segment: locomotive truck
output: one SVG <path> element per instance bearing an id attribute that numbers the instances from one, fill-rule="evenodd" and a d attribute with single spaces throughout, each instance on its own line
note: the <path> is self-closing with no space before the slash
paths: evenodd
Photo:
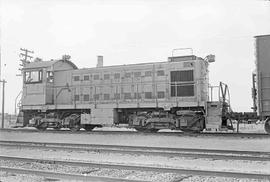
<path id="1" fill-rule="evenodd" d="M 78 69 L 76 65 L 65 55 L 62 59 L 47 61 L 38 60 L 25 64 L 22 70 L 23 76 L 23 87 L 22 96 L 18 121 L 24 125 L 33 126 L 40 130 L 51 128 L 57 129 L 68 128 L 73 131 L 77 131 L 83 128 L 89 132 L 96 127 L 110 126 L 115 125 L 133 128 L 139 131 L 146 131 L 155 132 L 161 129 L 169 129 L 199 132 L 205 130 L 212 130 L 216 131 L 232 129 L 232 124 L 229 116 L 231 112 L 228 94 L 228 88 L 226 84 L 220 83 L 218 87 L 209 87 L 209 81 L 208 76 L 210 63 L 215 61 L 215 55 L 208 55 L 205 59 L 193 55 L 187 56 L 173 56 L 168 58 L 168 61 L 114 66 L 103 66 L 103 57 L 98 55 L 98 60 L 97 67 Z M 217 90 L 219 97 L 215 100 L 213 99 L 213 90 Z"/>

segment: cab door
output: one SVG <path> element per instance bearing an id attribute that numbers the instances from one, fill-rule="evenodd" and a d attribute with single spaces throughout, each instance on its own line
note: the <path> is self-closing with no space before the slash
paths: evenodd
<path id="1" fill-rule="evenodd" d="M 22 105 L 41 105 L 45 104 L 45 89 L 44 89 L 46 86 L 43 80 L 43 70 L 41 69 L 29 69 L 24 71 L 24 79 L 23 90 L 22 101 Z"/>
<path id="2" fill-rule="evenodd" d="M 54 72 L 52 71 L 46 71 L 46 104 L 54 104 Z"/>

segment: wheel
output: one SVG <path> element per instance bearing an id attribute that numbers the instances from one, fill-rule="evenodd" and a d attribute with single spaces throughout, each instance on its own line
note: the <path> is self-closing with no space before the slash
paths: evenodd
<path id="1" fill-rule="evenodd" d="M 96 127 L 93 125 L 85 125 L 84 128 L 86 131 L 91 131 Z"/>
<path id="2" fill-rule="evenodd" d="M 199 115 L 182 115 L 183 119 L 187 120 L 185 125 L 181 125 L 181 121 L 179 124 L 180 124 L 180 130 L 187 133 L 198 133 L 202 131 L 205 127 L 205 120 L 203 116 Z"/>
<path id="3" fill-rule="evenodd" d="M 266 119 L 264 127 L 266 132 L 269 134 L 270 134 L 270 117 Z"/>
<path id="4" fill-rule="evenodd" d="M 70 122 L 69 127 L 72 132 L 75 132 L 80 130 L 81 128 L 80 123 L 80 119 L 79 115 L 75 114 L 73 114 L 69 116 Z"/>
<path id="5" fill-rule="evenodd" d="M 136 126 L 135 130 L 139 132 L 145 132 L 146 129 L 144 128 L 137 128 Z"/>
<path id="6" fill-rule="evenodd" d="M 57 127 L 53 128 L 53 129 L 57 131 L 61 130 L 61 127 Z"/>
<path id="7" fill-rule="evenodd" d="M 181 131 L 187 134 L 198 134 L 202 131 L 198 130 L 193 130 L 184 128 L 180 128 Z"/>
<path id="8" fill-rule="evenodd" d="M 81 128 L 79 124 L 76 124 L 72 126 L 71 125 L 70 130 L 73 132 L 75 132 L 80 130 Z"/>
<path id="9" fill-rule="evenodd" d="M 159 129 L 151 128 L 150 129 L 146 128 L 135 128 L 135 130 L 139 131 L 137 132 L 151 133 L 155 133 L 159 131 Z"/>
<path id="10" fill-rule="evenodd" d="M 41 131 L 45 131 L 47 128 L 48 127 L 47 123 L 43 122 L 44 123 L 39 124 L 36 128 Z"/>
<path id="11" fill-rule="evenodd" d="M 151 128 L 153 129 L 147 129 L 146 131 L 151 133 L 155 133 L 159 131 L 159 129 Z"/>

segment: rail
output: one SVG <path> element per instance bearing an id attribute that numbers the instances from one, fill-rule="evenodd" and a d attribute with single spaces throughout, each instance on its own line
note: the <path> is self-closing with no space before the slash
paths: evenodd
<path id="1" fill-rule="evenodd" d="M 89 176 L 75 174 L 63 173 L 52 172 L 29 169 L 31 170 L 23 169 L 13 168 L 1 167 L 0 167 L 0 171 L 4 171 L 19 174 L 25 174 L 41 176 L 46 177 L 53 178 L 51 181 L 53 181 L 53 179 L 58 179 L 73 180 L 78 181 L 78 180 L 82 181 L 101 182 L 101 181 L 104 182 L 145 182 L 147 181 L 136 180 L 126 179 L 107 177 Z M 51 180 L 47 180 L 49 181 Z"/>
<path id="2" fill-rule="evenodd" d="M 193 133 L 178 131 L 172 131 L 174 132 L 168 131 L 160 131 L 156 133 L 149 133 L 139 132 L 132 130 L 121 131 L 113 130 L 115 131 L 109 130 L 95 130 L 89 131 L 81 130 L 76 132 L 76 134 L 88 134 L 86 135 L 93 134 L 100 134 L 105 135 L 109 134 L 118 135 L 152 135 L 173 136 L 181 136 L 196 137 L 200 136 L 201 137 L 231 137 L 252 138 L 269 138 L 270 136 L 269 134 L 265 133 L 249 133 L 245 132 L 241 133 L 241 132 L 237 133 L 233 132 L 211 132 Z M 34 128 L 20 128 L 14 127 L 16 128 L 8 128 L 0 129 L 1 132 L 14 132 L 33 133 L 40 133 L 40 131 Z M 41 131 L 44 133 L 48 133 L 67 134 L 75 134 L 75 133 L 68 130 L 63 129 L 61 130 L 51 130 Z"/>
<path id="3" fill-rule="evenodd" d="M 100 163 L 84 162 L 70 161 L 56 160 L 38 159 L 28 158 L 14 157 L 0 156 L 0 160 L 16 161 L 32 163 L 37 163 L 59 165 L 63 165 L 81 167 L 88 167 L 103 168 L 116 169 L 123 170 L 144 171 L 151 171 L 165 173 L 172 173 L 196 175 L 208 176 L 227 177 L 239 178 L 260 179 L 266 179 L 270 180 L 270 174 L 256 173 L 238 172 L 226 171 L 204 170 L 184 169 L 180 168 L 158 167 L 145 166 L 137 165 L 133 165 L 111 164 Z"/>
<path id="4" fill-rule="evenodd" d="M 157 147 L 134 146 L 112 145 L 85 144 L 56 143 L 36 142 L 9 141 L 0 141 L 0 146 L 7 147 L 33 148 L 42 149 L 62 150 L 81 151 L 91 151 L 95 152 L 97 151 L 107 153 L 119 153 L 137 155 L 137 154 L 144 155 L 172 156 L 176 157 L 209 158 L 219 160 L 236 160 L 259 161 L 270 161 L 270 152 L 247 151 L 235 150 L 225 150 L 207 149 L 185 148 L 179 148 Z"/>

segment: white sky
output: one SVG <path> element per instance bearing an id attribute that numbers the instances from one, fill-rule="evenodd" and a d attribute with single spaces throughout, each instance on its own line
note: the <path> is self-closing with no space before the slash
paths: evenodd
<path id="1" fill-rule="evenodd" d="M 6 112 L 14 113 L 14 106 L 15 98 L 23 86 L 21 78 L 16 76 L 18 73 L 20 48 L 25 48 L 35 51 L 34 56 L 43 58 L 45 60 L 60 58 L 63 54 L 70 54 L 73 62 L 79 67 L 95 67 L 97 55 L 104 55 L 104 65 L 127 64 L 132 63 L 162 61 L 167 60 L 174 48 L 192 47 L 196 56 L 204 57 L 209 54 L 216 54 L 216 62 L 210 65 L 210 84 L 217 84 L 222 81 L 228 84 L 230 89 L 232 107 L 234 111 L 249 111 L 252 105 L 251 92 L 251 74 L 255 67 L 254 60 L 254 35 L 270 34 L 270 1 L 256 0 L 207 0 L 169 0 L 73 0 L 56 0 L 52 1 L 42 0 L 1 0 L 1 38 L 2 60 L 2 78 L 7 79 L 6 92 Z"/>

